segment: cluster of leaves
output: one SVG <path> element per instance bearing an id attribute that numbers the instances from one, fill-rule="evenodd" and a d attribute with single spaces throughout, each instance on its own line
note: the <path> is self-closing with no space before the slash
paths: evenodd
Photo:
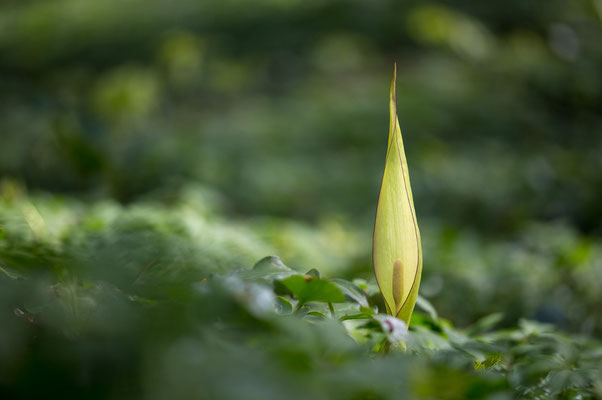
<path id="1" fill-rule="evenodd" d="M 124 398 L 144 395 L 151 398 L 274 399 L 283 397 L 329 399 L 480 398 L 495 394 L 502 398 L 550 398 L 596 398 L 601 396 L 602 345 L 593 341 L 561 334 L 549 326 L 523 321 L 518 328 L 489 332 L 498 319 L 495 315 L 465 330 L 458 330 L 432 312 L 415 313 L 412 330 L 404 336 L 406 350 L 375 357 L 370 354 L 375 345 L 388 337 L 396 341 L 372 309 L 360 306 L 370 298 L 364 291 L 347 281 L 322 279 L 315 275 L 299 275 L 286 267 L 274 256 L 259 262 L 253 269 L 213 276 L 201 281 L 191 282 L 185 300 L 172 295 L 160 299 L 144 298 L 124 292 L 114 283 L 102 281 L 79 281 L 72 277 L 54 282 L 18 277 L 5 270 L 2 279 L 4 337 L 2 391 L 8 398 L 49 393 Z M 327 303 L 334 303 L 332 314 L 324 312 Z M 33 380 L 44 383 L 43 387 L 29 385 Z M 289 290 L 285 295 L 279 285 Z"/>
<path id="2" fill-rule="evenodd" d="M 163 278 L 155 289 L 162 292 L 200 271 L 220 272 L 248 266 L 267 254 L 278 254 L 294 269 L 302 272 L 315 267 L 325 275 L 352 279 L 359 278 L 370 280 L 373 275 L 371 261 L 370 234 L 343 220 L 333 219 L 314 226 L 287 219 L 260 217 L 234 220 L 226 218 L 219 212 L 222 196 L 202 186 L 192 185 L 166 195 L 161 191 L 127 206 L 108 200 L 87 203 L 66 196 L 43 194 L 28 196 L 24 188 L 12 181 L 3 181 L 0 192 L 1 265 L 38 269 L 72 267 L 92 278 L 104 279 L 108 277 L 123 282 L 151 285 L 152 278 Z M 594 237 L 581 235 L 568 225 L 555 223 L 532 224 L 522 233 L 504 240 L 484 241 L 471 230 L 459 231 L 432 220 L 421 220 L 421 232 L 425 246 L 425 267 L 420 291 L 443 314 L 457 326 L 466 326 L 493 312 L 504 312 L 503 326 L 514 326 L 522 317 L 555 324 L 565 330 L 590 335 L 602 335 L 602 317 L 599 312 L 602 298 L 602 243 Z M 35 255 L 48 257 L 45 263 L 36 262 Z M 68 260 L 62 260 L 58 254 L 68 255 Z"/>
<path id="3" fill-rule="evenodd" d="M 18 197 L 11 200 L 5 190 L 1 208 L 0 277 L 0 398 L 27 398 L 45 396 L 100 398 L 317 399 L 503 398 L 601 398 L 602 344 L 590 338 L 567 334 L 550 325 L 523 320 L 518 325 L 494 330 L 503 317 L 494 313 L 461 329 L 439 316 L 427 300 L 420 297 L 408 332 L 401 323 L 383 315 L 384 305 L 373 280 L 326 278 L 314 268 L 303 274 L 284 265 L 278 257 L 267 257 L 252 265 L 271 248 L 250 230 L 226 230 L 228 224 L 209 215 L 203 218 L 202 206 L 180 219 L 181 205 L 168 209 L 149 203 L 123 208 L 111 203 L 85 204 L 65 199 Z"/>

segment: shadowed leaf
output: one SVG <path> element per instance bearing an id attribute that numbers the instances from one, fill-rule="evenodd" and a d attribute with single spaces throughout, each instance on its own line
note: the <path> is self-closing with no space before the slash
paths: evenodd
<path id="1" fill-rule="evenodd" d="M 309 276 L 295 275 L 280 281 L 299 301 L 302 304 L 313 301 L 338 303 L 337 302 L 345 302 L 345 296 L 341 290 L 333 283 L 323 279 L 313 278 Z"/>

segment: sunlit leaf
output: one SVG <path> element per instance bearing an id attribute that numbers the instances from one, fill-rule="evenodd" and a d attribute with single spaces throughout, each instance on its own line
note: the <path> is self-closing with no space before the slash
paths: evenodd
<path id="1" fill-rule="evenodd" d="M 390 124 L 388 145 L 384 172 L 378 201 L 373 238 L 373 259 L 375 275 L 389 313 L 396 316 L 408 324 L 417 298 L 422 266 L 422 254 L 420 236 L 415 213 L 407 165 L 396 108 L 396 68 L 390 90 Z"/>

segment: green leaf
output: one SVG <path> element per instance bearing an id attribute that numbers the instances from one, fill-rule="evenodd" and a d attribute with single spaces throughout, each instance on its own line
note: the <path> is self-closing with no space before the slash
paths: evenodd
<path id="1" fill-rule="evenodd" d="M 480 319 L 476 322 L 467 330 L 467 335 L 472 336 L 484 333 L 487 331 L 492 329 L 497 324 L 503 320 L 504 314 L 502 313 L 495 313 L 484 317 Z"/>
<path id="2" fill-rule="evenodd" d="M 304 274 L 310 276 L 313 278 L 321 278 L 320 273 L 317 269 L 313 268 Z"/>
<path id="3" fill-rule="evenodd" d="M 329 280 L 338 286 L 345 295 L 347 297 L 354 301 L 363 307 L 369 307 L 365 292 L 361 289 L 352 283 L 346 280 L 337 278 L 333 278 Z"/>
<path id="4" fill-rule="evenodd" d="M 247 271 L 241 272 L 241 276 L 246 279 L 263 281 L 268 282 L 281 279 L 296 274 L 296 272 L 284 264 L 278 256 L 267 256 L 257 262 L 251 270 Z"/>
<path id="5" fill-rule="evenodd" d="M 360 312 L 361 312 L 368 315 L 376 315 L 377 313 L 377 312 L 369 307 L 360 307 Z"/>
<path id="6" fill-rule="evenodd" d="M 312 316 L 323 318 L 327 318 L 325 317 L 327 316 L 322 313 L 317 311 L 311 311 L 305 315 Z"/>
<path id="7" fill-rule="evenodd" d="M 489 369 L 501 363 L 502 359 L 502 354 L 498 353 L 495 353 L 488 356 L 483 360 L 482 361 L 478 360 L 475 360 L 474 368 L 477 370 Z"/>
<path id="8" fill-rule="evenodd" d="M 312 277 L 305 275 L 293 275 L 279 282 L 288 289 L 298 300 L 301 305 L 312 301 L 337 303 L 345 301 L 345 296 L 341 290 L 333 283 L 327 280 Z"/>
<path id="9" fill-rule="evenodd" d="M 433 305 L 427 300 L 423 297 L 419 295 L 418 294 L 416 301 L 416 305 L 421 309 L 424 311 L 436 322 L 438 321 L 438 315 Z"/>
<path id="10" fill-rule="evenodd" d="M 410 185 L 408 169 L 397 114 L 395 83 L 396 83 L 396 68 L 395 70 L 390 92 L 390 124 L 388 146 L 382 182 L 378 202 L 374 228 L 373 247 L 373 261 L 375 274 L 389 314 L 396 316 L 408 324 L 417 298 L 422 266 L 422 254 L 420 238 Z"/>
<path id="11" fill-rule="evenodd" d="M 340 318 L 341 321 L 352 320 L 367 319 L 371 319 L 372 317 L 373 316 L 369 314 L 359 313 L 361 314 L 347 315 Z"/>
<path id="12" fill-rule="evenodd" d="M 293 311 L 293 306 L 288 299 L 285 298 L 281 296 L 277 296 L 275 300 L 275 303 L 277 311 L 282 314 L 291 314 Z"/>

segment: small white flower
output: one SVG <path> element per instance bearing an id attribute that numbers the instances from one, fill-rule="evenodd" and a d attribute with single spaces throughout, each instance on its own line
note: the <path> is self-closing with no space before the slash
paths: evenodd
<path id="1" fill-rule="evenodd" d="M 379 314 L 372 317 L 380 323 L 382 329 L 386 334 L 390 342 L 395 343 L 395 342 L 406 341 L 408 338 L 408 328 L 406 324 L 401 320 L 392 316 L 387 315 L 383 314 Z"/>

